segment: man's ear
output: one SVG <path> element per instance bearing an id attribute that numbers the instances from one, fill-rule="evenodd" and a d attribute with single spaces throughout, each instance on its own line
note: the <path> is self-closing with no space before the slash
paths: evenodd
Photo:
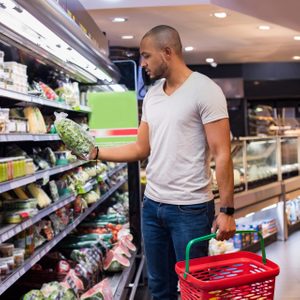
<path id="1" fill-rule="evenodd" d="M 169 47 L 165 47 L 164 50 L 164 54 L 166 58 L 166 59 L 170 59 L 170 58 L 172 54 L 172 49 Z"/>

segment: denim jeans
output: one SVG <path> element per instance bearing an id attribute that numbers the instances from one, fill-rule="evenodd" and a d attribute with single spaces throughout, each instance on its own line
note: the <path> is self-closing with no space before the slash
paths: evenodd
<path id="1" fill-rule="evenodd" d="M 142 219 L 142 230 L 143 234 L 148 274 L 148 285 L 154 300 L 178 300 L 177 287 L 178 278 L 175 269 L 175 262 L 185 260 L 185 249 L 188 242 L 192 239 L 211 233 L 211 229 L 215 211 L 214 208 L 214 200 L 205 203 L 193 205 L 172 205 L 156 202 L 144 196 Z M 190 258 L 202 257 L 208 255 L 208 241 L 203 242 L 195 245 L 191 248 Z"/>

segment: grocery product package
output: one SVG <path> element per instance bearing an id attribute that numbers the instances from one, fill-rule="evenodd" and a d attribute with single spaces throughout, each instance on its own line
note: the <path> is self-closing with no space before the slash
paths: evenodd
<path id="1" fill-rule="evenodd" d="M 62 112 L 58 113 L 54 112 L 56 119 L 54 123 L 57 131 L 60 137 L 65 144 L 73 153 L 81 158 L 88 159 L 89 154 L 91 150 L 95 147 L 94 139 L 78 124 L 71 120 L 67 118 L 67 114 Z"/>

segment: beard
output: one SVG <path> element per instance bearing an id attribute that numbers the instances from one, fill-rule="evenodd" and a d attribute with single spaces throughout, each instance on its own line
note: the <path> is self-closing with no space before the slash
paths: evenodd
<path id="1" fill-rule="evenodd" d="M 150 76 L 150 80 L 153 81 L 158 80 L 164 78 L 166 78 L 167 73 L 168 69 L 168 68 L 167 64 L 163 61 L 162 61 L 160 66 L 154 71 L 152 76 Z"/>

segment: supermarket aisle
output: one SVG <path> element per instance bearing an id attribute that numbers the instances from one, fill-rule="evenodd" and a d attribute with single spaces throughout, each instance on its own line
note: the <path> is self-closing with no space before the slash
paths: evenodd
<path id="1" fill-rule="evenodd" d="M 275 262 L 279 265 L 281 270 L 279 275 L 276 279 L 275 300 L 300 300 L 300 231 L 299 231 L 292 234 L 286 242 L 279 241 L 272 244 L 266 248 L 267 258 Z"/>

